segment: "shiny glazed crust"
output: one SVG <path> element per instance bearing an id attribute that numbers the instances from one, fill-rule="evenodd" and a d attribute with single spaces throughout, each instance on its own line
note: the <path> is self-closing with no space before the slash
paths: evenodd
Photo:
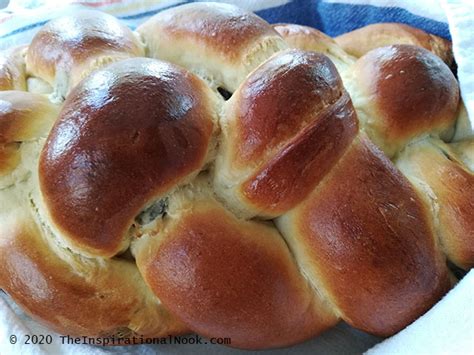
<path id="1" fill-rule="evenodd" d="M 70 254 L 62 248 L 54 250 L 46 239 L 52 237 L 38 229 L 32 216 L 26 214 L 19 208 L 2 215 L 0 231 L 2 238 L 0 253 L 2 260 L 0 271 L 0 286 L 29 314 L 59 333 L 95 337 L 127 337 L 135 335 L 148 336 L 166 336 L 170 334 L 178 334 L 187 332 L 187 327 L 167 311 L 156 299 L 143 282 L 134 264 L 124 260 L 92 261 L 85 266 L 79 255 Z M 11 197 L 8 201 L 10 207 L 14 207 L 14 201 Z"/>
<path id="2" fill-rule="evenodd" d="M 221 87 L 230 92 L 235 91 L 242 80 L 258 65 L 274 53 L 286 48 L 286 43 L 270 25 L 258 16 L 228 4 L 209 3 L 185 4 L 165 11 L 154 16 L 137 29 L 146 43 L 148 56 L 176 63 L 198 74 L 215 89 Z"/>
<path id="3" fill-rule="evenodd" d="M 195 76 L 171 64 L 150 59 L 135 58 L 118 62 L 92 74 L 73 90 L 64 104 L 58 119 L 52 129 L 39 161 L 40 186 L 52 220 L 58 229 L 80 247 L 98 255 L 112 256 L 124 249 L 124 234 L 145 205 L 163 196 L 175 185 L 202 167 L 207 157 L 216 119 L 210 90 Z M 133 113 L 127 110 L 134 107 Z"/>
<path id="4" fill-rule="evenodd" d="M 259 17 L 228 4 L 194 3 L 162 11 L 132 32 L 113 17 L 90 10 L 52 21 L 41 29 L 27 48 L 13 49 L 0 62 L 0 285 L 29 315 L 62 334 L 96 337 L 155 337 L 195 332 L 207 337 L 231 337 L 231 346 L 250 350 L 288 346 L 316 336 L 342 320 L 363 331 L 382 336 L 394 334 L 422 315 L 449 290 L 453 281 L 446 261 L 466 270 L 473 266 L 473 141 L 463 127 L 458 84 L 443 60 L 443 45 L 426 49 L 390 39 L 358 59 L 320 31 L 296 24 L 270 25 Z"/>
<path id="5" fill-rule="evenodd" d="M 357 328 L 382 336 L 391 335 L 402 324 L 408 324 L 416 318 L 418 313 L 426 311 L 432 303 L 449 289 L 449 280 L 445 264 L 437 245 L 433 229 L 421 200 L 409 183 L 382 153 L 363 136 L 357 138 L 332 170 L 304 202 L 287 214 L 277 220 L 277 224 L 300 260 L 308 267 L 308 271 L 322 284 L 341 313 L 342 318 Z"/>
<path id="6" fill-rule="evenodd" d="M 338 320 L 333 311 L 325 301 L 315 293 L 301 275 L 282 238 L 274 227 L 258 222 L 241 222 L 211 198 L 204 196 L 191 201 L 183 200 L 190 207 L 178 211 L 166 220 L 159 238 L 141 241 L 137 254 L 137 263 L 147 282 L 164 304 L 193 330 L 206 336 L 230 337 L 234 346 L 248 348 L 276 347 L 293 344 L 309 338 L 334 325 Z"/>
<path id="7" fill-rule="evenodd" d="M 28 48 L 26 56 L 26 69 L 29 74 L 40 78 L 48 83 L 56 89 L 58 94 L 64 96 L 68 93 L 70 89 L 93 70 L 111 62 L 125 58 L 144 55 L 144 48 L 137 36 L 126 26 L 112 16 L 101 12 L 83 10 L 74 15 L 61 17 L 49 22 L 38 31 Z"/>
<path id="8" fill-rule="evenodd" d="M 359 117 L 365 121 L 366 128 L 370 133 L 372 139 L 391 157 L 415 137 L 424 134 L 440 135 L 444 138 L 449 140 L 452 136 L 459 102 L 459 90 L 457 81 L 451 71 L 437 56 L 422 48 L 409 45 L 393 45 L 374 49 L 359 59 L 352 69 L 355 78 L 354 85 L 356 90 L 360 93 L 355 100 L 355 106 L 365 113 Z"/>
<path id="9" fill-rule="evenodd" d="M 275 217 L 290 209 L 304 198 L 338 159 L 357 131 L 357 122 L 354 110 L 335 67 L 328 58 L 322 55 L 298 50 L 288 50 L 276 54 L 254 71 L 239 88 L 228 103 L 222 119 L 223 138 L 220 147 L 221 154 L 216 159 L 216 191 L 227 200 L 227 204 L 238 213 L 248 216 L 260 215 L 266 217 Z"/>

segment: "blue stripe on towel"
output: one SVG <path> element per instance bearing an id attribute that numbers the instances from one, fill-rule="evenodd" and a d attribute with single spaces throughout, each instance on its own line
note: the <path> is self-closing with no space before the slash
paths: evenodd
<path id="1" fill-rule="evenodd" d="M 0 39 L 3 39 L 12 36 L 16 34 L 30 30 L 34 28 L 42 26 L 48 22 L 49 21 L 40 21 L 42 22 L 35 23 L 19 28 L 1 36 L 0 35 Z"/>
<path id="2" fill-rule="evenodd" d="M 360 5 L 333 3 L 326 3 L 319 0 L 296 0 L 292 2 L 275 8 L 258 11 L 257 14 L 266 20 L 271 23 L 286 22 L 292 22 L 314 27 L 326 33 L 331 36 L 336 36 L 370 24 L 382 22 L 397 22 L 407 24 L 421 29 L 444 38 L 451 40 L 448 24 L 419 16 L 415 15 L 404 9 L 397 7 L 380 7 L 369 5 Z"/>
<path id="3" fill-rule="evenodd" d="M 395 22 L 404 23 L 447 39 L 451 40 L 448 24 L 420 16 L 415 15 L 404 9 L 397 7 L 379 7 L 368 5 L 348 5 L 340 4 L 318 3 L 318 11 L 324 27 L 330 36 L 335 36 L 373 23 L 384 22 Z"/>

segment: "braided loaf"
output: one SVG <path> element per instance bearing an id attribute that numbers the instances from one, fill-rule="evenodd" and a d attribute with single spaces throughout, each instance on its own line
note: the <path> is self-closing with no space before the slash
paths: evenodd
<path id="1" fill-rule="evenodd" d="M 463 113 L 457 81 L 438 55 L 449 58 L 449 43 L 438 38 L 435 52 L 409 44 L 388 24 L 393 40 L 381 40 L 383 47 L 346 53 L 348 40 L 334 40 L 314 29 L 290 24 L 270 25 L 255 15 L 227 4 L 197 3 L 162 11 L 133 32 L 110 15 L 89 11 L 53 20 L 40 29 L 29 46 L 4 52 L 0 72 L 0 285 L 27 313 L 60 333 L 95 337 L 136 335 L 154 337 L 193 331 L 208 337 L 230 337 L 234 347 L 259 349 L 291 345 L 308 339 L 344 320 L 356 328 L 385 337 L 395 333 L 424 313 L 456 283 L 446 261 L 466 270 L 474 266 L 474 140 L 460 123 Z M 426 36 L 424 32 L 414 29 L 406 31 Z M 464 140 L 449 144 L 453 137 Z"/>

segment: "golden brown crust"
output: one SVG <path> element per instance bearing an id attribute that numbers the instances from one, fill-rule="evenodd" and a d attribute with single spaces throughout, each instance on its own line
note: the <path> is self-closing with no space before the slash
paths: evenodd
<path id="1" fill-rule="evenodd" d="M 288 50 L 277 54 L 254 71 L 241 86 L 229 102 L 223 119 L 224 141 L 221 145 L 221 153 L 224 160 L 217 162 L 216 173 L 217 184 L 225 189 L 227 173 L 236 176 L 240 185 L 236 188 L 238 197 L 246 207 L 264 216 L 274 216 L 282 213 L 295 205 L 314 187 L 335 162 L 357 132 L 357 122 L 353 108 L 335 67 L 327 57 L 318 53 L 295 50 Z"/>
<path id="2" fill-rule="evenodd" d="M 133 32 L 111 16 L 89 10 L 52 21 L 40 30 L 24 56 L 24 48 L 0 55 L 0 87 L 49 94 L 48 97 L 19 91 L 0 91 L 0 286 L 31 316 L 64 335 L 97 337 L 164 336 L 193 331 L 208 337 L 230 337 L 234 347 L 253 349 L 287 346 L 315 336 L 342 318 L 357 328 L 384 336 L 393 334 L 425 312 L 451 285 L 442 249 L 454 263 L 465 268 L 473 267 L 474 201 L 471 145 L 463 142 L 448 146 L 421 136 L 430 135 L 450 139 L 456 116 L 468 118 L 458 106 L 460 89 L 443 61 L 419 45 L 442 56 L 449 53 L 445 40 L 402 26 L 378 26 L 384 37 L 372 37 L 372 43 L 361 42 L 363 48 L 408 38 L 419 47 L 402 44 L 372 50 L 357 61 L 331 38 L 312 28 L 290 24 L 270 25 L 257 16 L 228 4 L 194 3 L 160 12 Z M 365 131 L 391 156 L 410 144 L 399 158 L 417 191 L 364 135 L 359 135 L 356 109 Z M 58 120 L 58 109 L 47 100 L 58 101 L 67 98 Z M 130 56 L 144 56 L 148 55 L 181 65 Z M 232 97 L 225 103 L 214 90 Z M 252 217 L 277 219 L 272 221 L 244 220 Z M 466 131 L 464 123 L 457 123 L 458 131 Z M 470 136 L 457 132 L 456 140 Z"/>
<path id="3" fill-rule="evenodd" d="M 336 37 L 335 40 L 346 52 L 358 58 L 376 48 L 397 44 L 408 44 L 422 47 L 433 53 L 439 57 L 449 66 L 453 63 L 453 58 L 451 42 L 440 37 L 427 33 L 420 29 L 415 28 L 405 24 L 397 23 L 378 23 L 363 27 Z"/>
<path id="4" fill-rule="evenodd" d="M 312 27 L 294 24 L 282 23 L 274 24 L 272 26 L 285 40 L 292 48 L 296 48 L 307 51 L 316 51 L 325 54 L 329 50 L 327 49 L 333 46 L 337 46 L 335 40 L 322 32 Z"/>
<path id="5" fill-rule="evenodd" d="M 342 83 L 336 69 L 325 56 L 317 54 L 295 50 L 290 50 L 279 54 L 263 64 L 247 78 L 245 82 L 241 85 L 233 103 L 234 107 L 232 119 L 235 123 L 235 132 L 233 138 L 236 144 L 234 154 L 232 158 L 238 166 L 244 166 L 256 161 L 262 161 L 280 147 L 282 143 L 295 136 L 301 129 L 317 120 L 311 113 L 317 113 L 338 101 L 343 94 Z"/>
<path id="6" fill-rule="evenodd" d="M 74 256 L 69 254 L 70 260 L 64 260 L 52 250 L 44 238 L 52 238 L 43 235 L 31 216 L 17 210 L 13 211 L 13 205 L 10 214 L 0 216 L 0 255 L 2 262 L 0 266 L 0 287 L 5 291 L 31 316 L 59 333 L 74 336 L 110 336 L 125 332 L 125 336 L 132 334 L 148 336 L 164 336 L 186 332 L 184 325 L 173 317 L 152 295 L 144 284 L 138 271 L 132 263 L 122 260 L 100 261 L 93 260 L 73 262 Z M 63 250 L 64 255 L 69 253 Z"/>
<path id="7" fill-rule="evenodd" d="M 55 120 L 58 113 L 58 107 L 54 105 L 44 96 L 27 92 L 15 91 L 0 91 L 0 144 L 30 141 L 47 135 L 52 123 Z"/>
<path id="8" fill-rule="evenodd" d="M 364 112 L 360 117 L 364 122 L 364 127 L 371 138 L 378 145 L 390 156 L 394 154 L 414 137 L 428 133 L 448 136 L 452 133 L 459 101 L 459 86 L 454 76 L 446 65 L 437 57 L 423 48 L 409 45 L 394 45 L 373 50 L 358 60 L 354 68 L 355 88 L 364 99 L 354 99 L 355 108 Z M 370 116 L 364 119 L 364 114 Z"/>
<path id="9" fill-rule="evenodd" d="M 58 108 L 50 103 L 44 96 L 27 92 L 19 91 L 0 91 L 0 176 L 4 176 L 11 173 L 20 161 L 20 155 L 19 148 L 21 143 L 35 140 L 41 137 L 46 137 L 50 128 L 57 116 L 58 112 Z"/>
<path id="10" fill-rule="evenodd" d="M 347 53 L 336 43 L 334 39 L 328 36 L 319 30 L 306 26 L 294 24 L 274 24 L 273 27 L 284 39 L 290 48 L 295 48 L 307 51 L 313 51 L 327 55 L 335 64 L 339 71 L 345 71 L 356 59 Z"/>
<path id="11" fill-rule="evenodd" d="M 433 205 L 434 217 L 443 248 L 446 254 L 451 261 L 462 268 L 471 269 L 474 265 L 474 173 L 466 168 L 451 149 L 446 145 L 429 140 L 409 146 L 397 160 L 397 164 L 406 175 L 428 185 L 432 196 L 427 196 Z"/>
<path id="12" fill-rule="evenodd" d="M 257 172 L 244 182 L 241 187 L 241 194 L 263 214 L 273 216 L 280 215 L 293 207 L 305 198 L 310 191 L 317 185 L 340 157 L 357 132 L 357 118 L 348 96 L 345 92 L 344 95 L 324 112 L 319 112 L 318 122 L 299 132 L 298 136 L 285 146 L 271 159 L 260 167 Z"/>
<path id="13" fill-rule="evenodd" d="M 427 211 L 409 183 L 396 169 L 387 158 L 370 143 L 368 139 L 363 137 L 357 139 L 322 182 L 303 203 L 277 223 L 292 247 L 302 254 L 301 259 L 306 266 L 306 270 L 316 276 L 341 314 L 342 318 L 357 328 L 377 335 L 386 336 L 393 334 L 406 326 L 426 311 L 447 292 L 450 286 L 446 267 L 437 247 L 432 228 L 427 217 Z"/>
<path id="14" fill-rule="evenodd" d="M 26 46 L 21 46 L 0 52 L 0 90 L 26 90 L 25 64 L 24 55 L 26 50 Z"/>
<path id="15" fill-rule="evenodd" d="M 144 39 L 148 47 L 149 56 L 179 64 L 204 77 L 214 87 L 221 86 L 232 93 L 248 73 L 272 54 L 285 47 L 284 41 L 272 28 L 268 23 L 254 14 L 229 4 L 211 3 L 192 3 L 162 11 L 147 21 L 137 29 Z"/>
<path id="16" fill-rule="evenodd" d="M 236 61 L 240 59 L 241 51 L 244 49 L 259 36 L 274 35 L 274 32 L 267 22 L 256 15 L 252 13 L 231 5 L 214 3 L 197 3 L 173 8 L 158 14 L 152 20 L 155 26 L 159 24 L 163 32 L 159 34 L 163 36 L 169 35 L 178 39 L 182 37 L 190 38 L 195 43 L 205 43 L 206 47 L 210 47 L 231 61 Z"/>
<path id="17" fill-rule="evenodd" d="M 170 310 L 176 314 L 193 330 L 208 337 L 231 337 L 233 347 L 253 349 L 287 346 L 312 337 L 336 323 L 337 317 L 310 288 L 297 269 L 286 246 L 276 230 L 272 227 L 254 222 L 244 222 L 238 220 L 212 200 L 194 201 L 190 208 L 176 214 L 176 219 L 168 222 L 163 233 L 146 243 L 137 256 L 137 262 L 148 284 Z"/>
<path id="18" fill-rule="evenodd" d="M 26 67 L 28 74 L 39 77 L 49 83 L 64 95 L 93 69 L 100 67 L 115 60 L 144 55 L 144 50 L 142 45 L 129 28 L 112 16 L 99 11 L 83 10 L 72 15 L 60 17 L 49 22 L 38 31 L 29 46 L 26 58 Z"/>
<path id="19" fill-rule="evenodd" d="M 40 175 L 41 189 L 53 223 L 76 244 L 88 252 L 111 257 L 124 248 L 124 236 L 136 216 L 151 201 L 160 197 L 188 176 L 199 171 L 205 163 L 210 146 L 214 127 L 215 108 L 211 106 L 211 92 L 199 78 L 171 64 L 151 59 L 135 58 L 115 63 L 101 70 L 96 71 L 74 89 L 66 101 L 60 116 L 51 132 L 40 159 Z"/>

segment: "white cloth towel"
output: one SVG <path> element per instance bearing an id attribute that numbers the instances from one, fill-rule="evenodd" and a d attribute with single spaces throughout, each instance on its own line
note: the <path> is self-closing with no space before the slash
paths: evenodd
<path id="1" fill-rule="evenodd" d="M 439 355 L 446 354 L 474 354 L 474 270 L 471 270 L 454 289 L 453 289 L 433 308 L 415 322 L 394 336 L 377 345 L 368 351 L 366 355 L 397 354 Z"/>

